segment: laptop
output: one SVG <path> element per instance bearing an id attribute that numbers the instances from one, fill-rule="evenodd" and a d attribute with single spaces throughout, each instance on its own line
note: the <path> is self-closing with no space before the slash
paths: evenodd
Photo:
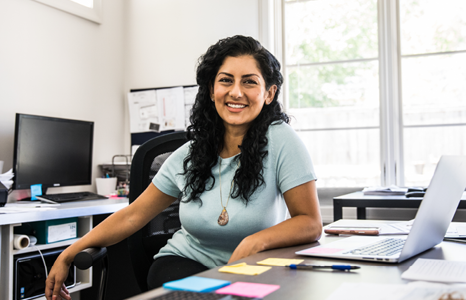
<path id="1" fill-rule="evenodd" d="M 425 194 L 408 235 L 400 237 L 396 236 L 353 236 L 333 242 L 299 251 L 295 254 L 316 257 L 374 261 L 388 263 L 399 263 L 433 247 L 442 241 L 452 220 L 466 186 L 466 156 L 442 156 L 438 163 L 431 181 Z"/>

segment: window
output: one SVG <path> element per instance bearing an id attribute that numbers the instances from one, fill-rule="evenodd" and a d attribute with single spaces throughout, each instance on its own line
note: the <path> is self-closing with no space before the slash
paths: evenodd
<path id="1" fill-rule="evenodd" d="M 288 113 L 293 117 L 292 124 L 305 143 L 312 157 L 321 187 L 367 186 L 396 184 L 402 186 L 427 186 L 438 160 L 442 154 L 466 155 L 466 86 L 466 43 L 466 1 L 414 0 L 355 0 L 351 1 L 331 0 L 322 1 L 318 0 L 302 1 L 284 0 L 284 37 L 286 89 L 285 101 Z"/>
<path id="2" fill-rule="evenodd" d="M 101 0 L 34 0 L 36 1 L 58 9 L 78 16 L 89 20 L 99 24 L 101 23 Z"/>

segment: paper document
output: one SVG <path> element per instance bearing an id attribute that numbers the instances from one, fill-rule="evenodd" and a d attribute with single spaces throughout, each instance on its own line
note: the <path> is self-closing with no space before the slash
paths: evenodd
<path id="1" fill-rule="evenodd" d="M 363 283 L 344 283 L 327 298 L 327 300 L 339 300 L 343 299 L 348 300 L 423 300 L 466 299 L 466 287 L 463 285 L 451 285 L 431 283 L 421 282 L 414 282 L 407 284 L 385 284 Z"/>
<path id="2" fill-rule="evenodd" d="M 195 87 L 188 87 L 184 88 L 184 92 L 185 110 L 185 123 L 186 129 L 190 124 L 190 123 L 189 119 L 191 110 L 193 105 L 195 101 L 195 98 L 198 92 L 199 87 L 197 86 L 193 86 Z"/>
<path id="3" fill-rule="evenodd" d="M 169 130 L 184 130 L 189 122 L 189 114 L 198 90 L 198 86 L 192 87 L 180 87 L 153 89 L 128 93 L 128 99 L 130 122 L 130 133 L 151 132 L 149 131 L 159 132 Z"/>
<path id="4" fill-rule="evenodd" d="M 458 261 L 448 261 L 437 259 L 426 259 L 420 258 L 415 261 L 415 263 L 411 266 L 400 276 L 404 279 L 413 280 L 430 281 L 448 283 L 466 283 L 466 262 Z"/>
<path id="5" fill-rule="evenodd" d="M 177 88 L 161 89 L 156 89 L 157 100 L 157 104 L 159 109 L 160 123 L 160 131 L 169 130 L 185 130 L 185 111 L 184 96 L 183 87 L 175 87 Z"/>
<path id="6" fill-rule="evenodd" d="M 2 174 L 0 174 L 0 182 L 6 187 L 4 188 L 10 189 L 13 183 L 13 181 L 12 179 L 14 176 L 12 169 L 10 169 L 10 170 Z"/>
<path id="7" fill-rule="evenodd" d="M 393 186 L 385 187 L 367 187 L 363 189 L 363 194 L 366 195 L 405 195 L 408 190 L 408 188 L 404 188 L 392 185 Z"/>
<path id="8" fill-rule="evenodd" d="M 466 239 L 466 223 L 455 223 L 450 225 L 447 232 L 445 236 L 447 238 L 462 238 Z"/>

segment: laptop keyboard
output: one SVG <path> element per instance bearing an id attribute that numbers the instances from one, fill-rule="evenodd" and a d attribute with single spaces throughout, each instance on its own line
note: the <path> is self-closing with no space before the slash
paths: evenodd
<path id="1" fill-rule="evenodd" d="M 389 256 L 394 255 L 400 253 L 405 243 L 405 239 L 388 238 L 371 245 L 351 250 L 345 253 L 346 254 L 362 255 L 385 256 Z"/>

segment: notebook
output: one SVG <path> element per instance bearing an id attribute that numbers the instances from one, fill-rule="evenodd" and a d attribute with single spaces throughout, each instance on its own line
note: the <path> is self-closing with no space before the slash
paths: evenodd
<path id="1" fill-rule="evenodd" d="M 389 237 L 383 236 L 355 236 L 296 252 L 296 254 L 317 257 L 375 261 L 387 263 L 396 263 L 401 262 L 433 247 L 442 241 L 458 206 L 459 202 L 466 187 L 466 156 L 442 156 L 436 168 L 432 179 L 414 220 L 409 234 L 403 237 L 393 236 Z M 382 248 L 388 245 L 392 250 Z"/>

